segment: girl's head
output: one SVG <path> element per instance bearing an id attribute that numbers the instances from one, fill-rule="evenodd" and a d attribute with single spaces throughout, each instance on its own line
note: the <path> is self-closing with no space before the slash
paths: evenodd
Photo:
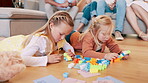
<path id="1" fill-rule="evenodd" d="M 47 23 L 42 27 L 33 33 L 34 34 L 38 33 L 39 32 L 43 32 L 44 30 L 44 35 L 48 36 L 51 40 L 52 37 L 54 42 L 59 42 L 57 41 L 64 39 L 66 35 L 67 35 L 72 31 L 73 27 L 74 26 L 73 21 L 70 15 L 66 12 L 62 11 L 57 11 L 59 12 L 54 13 L 49 19 Z"/>
<path id="2" fill-rule="evenodd" d="M 106 42 L 111 36 L 114 26 L 112 25 L 114 25 L 110 17 L 104 15 L 100 15 L 102 16 L 99 16 L 94 19 L 93 20 L 92 24 L 93 28 L 92 27 L 92 32 L 95 33 L 96 38 L 95 36 L 95 38 L 100 41 L 102 42 Z"/>
<path id="3" fill-rule="evenodd" d="M 24 41 L 23 46 L 24 48 L 29 43 L 31 39 L 34 34 L 38 34 L 46 36 L 47 37 L 46 41 L 47 39 L 47 45 L 46 49 L 51 52 L 52 49 L 52 52 L 55 47 L 55 42 L 57 42 L 65 38 L 65 36 L 69 34 L 72 30 L 74 25 L 73 22 L 73 21 L 70 15 L 66 12 L 62 11 L 57 11 L 59 12 L 54 13 L 49 19 L 47 23 L 42 27 L 34 32 Z"/>
<path id="4" fill-rule="evenodd" d="M 91 25 L 85 33 L 84 31 L 84 33 L 81 37 L 80 39 L 82 39 L 87 32 L 90 32 L 94 38 L 95 43 L 98 44 L 99 44 L 99 40 L 101 42 L 106 42 L 110 37 L 112 33 L 113 29 L 114 28 L 113 23 L 110 17 L 109 17 L 105 15 L 102 15 L 98 16 L 92 19 L 92 21 Z"/>
<path id="5" fill-rule="evenodd" d="M 67 12 L 59 12 L 57 13 L 50 18 L 49 23 L 49 28 L 51 32 L 52 37 L 53 37 L 55 42 L 57 42 L 65 38 L 65 36 L 69 34 L 72 30 L 74 25 L 73 22 L 72 18 L 70 16 Z"/>

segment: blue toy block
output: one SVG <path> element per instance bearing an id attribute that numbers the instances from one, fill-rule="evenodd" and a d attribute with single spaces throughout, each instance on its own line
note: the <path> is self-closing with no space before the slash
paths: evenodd
<path id="1" fill-rule="evenodd" d="M 63 77 L 66 78 L 68 78 L 69 73 L 65 72 L 64 74 L 63 72 Z"/>
<path id="2" fill-rule="evenodd" d="M 92 59 L 89 57 L 84 57 L 85 60 L 90 61 Z"/>
<path id="3" fill-rule="evenodd" d="M 79 58 L 78 59 L 82 57 L 79 55 L 75 55 L 75 58 Z"/>
<path id="4" fill-rule="evenodd" d="M 125 51 L 121 51 L 123 52 L 119 55 L 125 56 L 131 53 L 131 51 L 129 50 Z"/>
<path id="5" fill-rule="evenodd" d="M 98 64 L 103 62 L 101 61 L 103 60 L 97 60 L 96 64 L 97 62 Z"/>

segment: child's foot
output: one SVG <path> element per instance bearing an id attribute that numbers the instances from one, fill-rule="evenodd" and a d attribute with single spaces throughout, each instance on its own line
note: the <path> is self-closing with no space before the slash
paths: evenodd
<path id="1" fill-rule="evenodd" d="M 119 31 L 116 31 L 115 34 L 115 38 L 116 40 L 120 40 L 120 41 L 124 40 L 124 39 Z"/>
<path id="2" fill-rule="evenodd" d="M 148 34 L 146 34 L 141 31 L 139 35 L 139 37 L 145 41 L 148 41 Z"/>

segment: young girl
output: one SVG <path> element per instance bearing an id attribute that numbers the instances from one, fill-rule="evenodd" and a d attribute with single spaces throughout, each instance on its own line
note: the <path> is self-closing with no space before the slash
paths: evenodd
<path id="1" fill-rule="evenodd" d="M 85 57 L 97 58 L 101 59 L 104 58 L 108 60 L 110 60 L 114 59 L 122 52 L 118 45 L 118 44 L 115 43 L 112 38 L 111 35 L 113 31 L 114 25 L 113 27 L 113 23 L 110 17 L 103 15 L 101 15 L 93 19 L 92 23 L 88 30 L 84 32 L 85 33 L 81 34 L 81 36 L 79 32 L 73 32 L 70 37 L 70 40 L 68 40 L 68 37 L 67 40 L 68 41 L 70 41 L 70 44 L 76 49 L 82 49 L 82 55 Z M 103 53 L 105 49 L 105 47 L 106 45 L 109 49 L 111 53 Z M 126 59 L 129 57 L 127 56 L 124 58 Z M 79 39 L 80 37 L 80 41 L 76 41 Z"/>
<path id="2" fill-rule="evenodd" d="M 9 38 L 3 39 L 5 40 L 0 41 L 0 52 L 5 51 L 18 51 L 21 53 L 20 55 L 24 62 L 26 66 L 46 66 L 48 62 L 49 63 L 53 63 L 60 62 L 61 58 L 62 57 L 58 55 L 60 54 L 53 54 L 51 53 L 57 49 L 56 44 L 58 44 L 58 41 L 60 41 L 64 39 L 66 35 L 68 35 L 72 30 L 74 25 L 72 19 L 68 13 L 67 12 L 59 11 L 52 15 L 46 24 L 42 27 L 36 31 L 31 34 L 27 36 L 20 35 L 16 36 L 13 36 Z M 66 42 L 67 43 L 63 43 L 63 45 L 61 45 L 65 51 L 68 51 L 68 49 L 72 49 L 70 50 L 74 53 L 72 46 Z M 68 47 L 70 48 L 67 48 Z"/>

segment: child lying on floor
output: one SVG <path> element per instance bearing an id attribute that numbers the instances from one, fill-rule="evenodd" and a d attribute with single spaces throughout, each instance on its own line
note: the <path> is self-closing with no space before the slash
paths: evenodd
<path id="1" fill-rule="evenodd" d="M 66 39 L 74 48 L 75 49 L 82 49 L 82 55 L 85 57 L 97 58 L 101 59 L 103 58 L 108 60 L 112 60 L 116 58 L 117 58 L 117 57 L 121 52 L 122 54 L 122 50 L 119 47 L 117 43 L 115 43 L 111 36 L 111 35 L 113 31 L 113 27 L 114 29 L 113 23 L 110 17 L 103 15 L 99 16 L 98 16 L 93 19 L 90 27 L 85 32 L 81 34 L 78 32 L 73 31 L 71 34 L 66 37 Z M 105 47 L 106 45 L 109 49 L 111 53 L 103 53 L 105 49 Z M 122 59 L 126 59 L 129 57 L 127 56 L 126 56 Z"/>

